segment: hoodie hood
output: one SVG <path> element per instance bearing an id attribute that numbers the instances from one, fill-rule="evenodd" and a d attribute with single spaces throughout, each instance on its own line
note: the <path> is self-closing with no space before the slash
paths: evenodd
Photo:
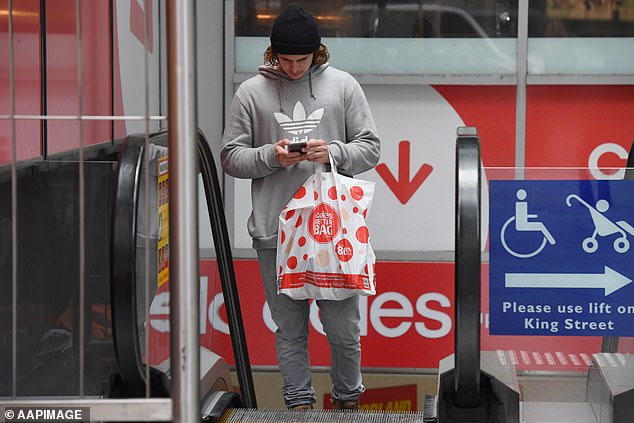
<path id="1" fill-rule="evenodd" d="M 328 63 L 320 65 L 312 65 L 309 69 L 300 79 L 294 80 L 289 77 L 283 71 L 275 69 L 275 68 L 269 65 L 261 65 L 258 69 L 259 73 L 269 79 L 282 80 L 286 82 L 299 82 L 307 80 L 318 75 L 331 65 Z"/>
<path id="2" fill-rule="evenodd" d="M 278 70 L 269 65 L 263 65 L 258 68 L 260 74 L 266 78 L 274 80 L 277 82 L 277 87 L 279 108 L 280 112 L 284 112 L 282 101 L 283 94 L 282 91 L 282 85 L 287 84 L 302 83 L 308 80 L 308 87 L 311 98 L 316 99 L 313 89 L 313 78 L 316 78 L 329 67 L 329 63 L 311 66 L 305 74 L 300 78 L 295 80 L 290 78 L 287 74 L 280 70 Z"/>

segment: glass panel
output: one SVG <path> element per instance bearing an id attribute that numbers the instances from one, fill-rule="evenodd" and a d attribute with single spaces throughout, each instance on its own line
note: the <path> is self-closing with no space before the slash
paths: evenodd
<path id="1" fill-rule="evenodd" d="M 324 43 L 331 51 L 331 62 L 336 66 L 352 73 L 407 74 L 515 74 L 515 49 L 517 2 L 463 1 L 331 1 L 309 1 L 302 4 L 316 16 Z M 277 15 L 287 2 L 236 0 L 236 72 L 254 72 L 262 62 L 262 55 L 268 44 L 271 27 Z"/>
<path id="2" fill-rule="evenodd" d="M 113 10 L 116 20 L 114 24 L 117 31 L 112 47 L 116 53 L 115 66 L 120 72 L 113 75 L 113 106 L 115 115 L 136 116 L 153 116 L 161 114 L 161 98 L 160 91 L 161 73 L 160 56 L 166 57 L 165 33 L 159 35 L 159 26 L 160 4 L 165 2 L 154 1 L 138 1 L 124 2 L 119 1 L 113 2 Z M 115 122 L 114 131 L 114 139 L 119 138 L 127 134 L 144 133 L 146 129 L 146 122 L 132 119 L 124 122 Z M 159 129 L 159 121 L 149 121 L 149 131 L 155 131 Z M 102 42 L 102 37 L 94 41 Z"/>
<path id="3" fill-rule="evenodd" d="M 21 115 L 39 115 L 41 107 L 41 87 L 40 82 L 41 68 L 40 51 L 41 47 L 40 38 L 40 2 L 35 0 L 12 2 L 13 13 L 12 17 L 13 41 L 13 65 L 15 113 Z M 40 122 L 33 120 L 19 120 L 14 123 L 10 120 L 0 118 L 0 161 L 12 159 L 13 126 L 15 123 L 15 136 L 18 141 L 15 152 L 17 160 L 25 160 L 41 156 L 41 127 Z M 0 60 L 0 115 L 10 115 L 13 111 L 10 82 L 11 78 L 10 42 L 8 4 L 8 0 L 0 0 L 0 51 L 2 51 L 2 60 Z"/>
<path id="4" fill-rule="evenodd" d="M 79 314 L 77 305 L 79 297 L 79 175 L 77 162 L 56 162 L 48 161 L 18 171 L 18 199 L 17 340 L 17 396 L 57 395 L 77 395 L 79 387 Z M 113 161 L 86 162 L 85 171 L 86 240 L 85 291 L 85 395 L 99 395 L 116 365 L 112 347 L 109 264 L 110 252 L 110 226 L 114 172 Z M 0 207 L 0 363 L 0 397 L 12 394 L 12 320 L 11 207 Z M 0 175 L 0 204 L 11 205 L 11 182 L 4 170 Z"/>
<path id="5" fill-rule="evenodd" d="M 46 16 L 46 87 L 44 113 L 55 116 L 74 116 L 80 114 L 94 116 L 112 116 L 112 80 L 110 68 L 111 56 L 110 18 L 109 5 L 107 1 L 81 2 L 81 57 L 79 53 L 76 2 L 72 0 L 58 0 L 53 8 L 51 3 L 47 3 Z M 80 126 L 83 131 L 82 135 L 84 146 L 112 140 L 112 122 L 105 120 L 86 120 L 81 123 L 77 120 L 50 120 L 45 123 L 48 148 L 46 154 L 53 154 L 79 148 Z M 79 56 L 82 62 L 78 66 Z"/>
<path id="6" fill-rule="evenodd" d="M 620 369 L 622 389 L 627 390 L 634 386 L 634 376 L 623 371 L 630 359 L 634 329 L 632 314 L 634 291 L 630 244 L 634 231 L 634 205 L 629 194 L 634 187 L 633 180 L 595 179 L 596 175 L 615 173 L 603 168 L 485 168 L 490 201 L 483 205 L 489 212 L 488 238 L 489 260 L 482 267 L 482 351 L 494 351 L 501 358 L 506 351 L 518 373 L 525 407 L 532 402 L 576 402 L 588 407 L 597 386 L 590 386 L 590 371 L 603 371 L 602 366 Z M 553 418 L 555 410 L 549 409 L 549 417 Z M 524 412 L 533 410 L 529 405 Z"/>

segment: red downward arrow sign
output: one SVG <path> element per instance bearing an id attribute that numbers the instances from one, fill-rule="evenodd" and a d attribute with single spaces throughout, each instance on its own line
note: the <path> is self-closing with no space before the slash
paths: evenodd
<path id="1" fill-rule="evenodd" d="M 406 204 L 430 174 L 434 168 L 428 164 L 423 164 L 410 181 L 410 141 L 403 140 L 399 142 L 398 163 L 398 181 L 393 175 L 385 163 L 381 163 L 376 166 L 376 170 L 402 204 Z"/>

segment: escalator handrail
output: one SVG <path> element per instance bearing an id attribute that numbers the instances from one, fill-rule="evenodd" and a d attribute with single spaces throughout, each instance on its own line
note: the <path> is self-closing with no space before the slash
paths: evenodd
<path id="1" fill-rule="evenodd" d="M 113 208 L 111 251 L 111 268 L 112 334 L 116 360 L 121 378 L 126 385 L 137 387 L 146 384 L 138 339 L 136 296 L 136 219 L 138 204 L 140 175 L 145 139 L 138 136 L 129 136 L 122 145 L 119 158 L 115 196 Z"/>
<path id="2" fill-rule="evenodd" d="M 480 393 L 480 313 L 481 263 L 480 246 L 481 166 L 479 141 L 476 128 L 464 127 L 458 129 L 458 135 L 456 143 L 455 208 L 455 327 L 455 404 L 460 407 L 474 407 L 478 405 Z"/>
<path id="3" fill-rule="evenodd" d="M 212 152 L 203 134 L 199 132 L 198 141 L 199 163 L 212 230 L 223 294 L 227 313 L 227 317 L 236 364 L 236 370 L 243 403 L 248 408 L 257 408 L 256 399 L 245 336 L 231 250 L 220 186 Z"/>
<path id="4" fill-rule="evenodd" d="M 634 179 L 634 141 L 633 139 L 628 155 L 624 179 Z"/>

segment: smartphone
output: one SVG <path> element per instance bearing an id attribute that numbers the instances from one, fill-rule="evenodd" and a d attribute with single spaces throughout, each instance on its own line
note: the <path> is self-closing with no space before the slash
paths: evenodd
<path id="1" fill-rule="evenodd" d="M 306 147 L 308 142 L 304 141 L 299 141 L 297 142 L 292 142 L 288 144 L 288 151 L 291 152 L 298 152 L 302 153 L 302 148 Z"/>

